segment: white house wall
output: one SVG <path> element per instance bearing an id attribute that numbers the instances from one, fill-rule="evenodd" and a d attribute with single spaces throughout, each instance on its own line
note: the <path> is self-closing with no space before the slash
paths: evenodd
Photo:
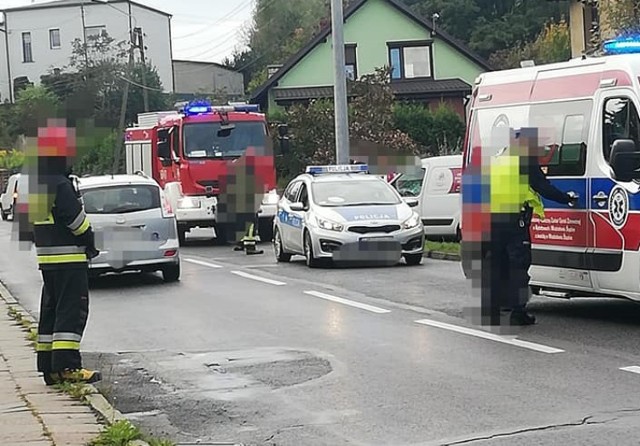
<path id="1" fill-rule="evenodd" d="M 38 84 L 42 75 L 46 74 L 53 68 L 63 68 L 67 65 L 72 54 L 72 41 L 77 38 L 83 39 L 82 11 L 80 6 L 57 6 L 52 8 L 15 11 L 8 11 L 6 15 L 9 43 L 9 62 L 12 80 L 22 76 L 27 76 L 31 82 Z M 170 17 L 132 5 L 133 27 L 140 26 L 145 34 L 144 41 L 147 47 L 146 58 L 156 66 L 165 91 L 173 92 L 173 81 L 170 36 Z M 129 39 L 129 29 L 128 8 L 126 3 L 107 5 L 89 3 L 84 6 L 86 27 L 97 26 L 105 26 L 108 34 L 117 41 Z M 23 62 L 22 32 L 31 32 L 33 62 Z M 10 97 L 8 75 L 4 62 L 0 68 L 0 93 L 3 100 Z M 54 28 L 60 29 L 61 48 L 57 49 L 50 49 L 49 30 Z M 6 56 L 4 43 L 0 49 L 0 61 Z"/>
<path id="2" fill-rule="evenodd" d="M 173 65 L 175 81 L 175 89 L 176 93 L 191 94 L 202 92 L 210 93 L 225 90 L 230 97 L 242 97 L 244 94 L 244 78 L 242 74 L 226 69 L 215 64 L 186 61 L 174 61 Z"/>

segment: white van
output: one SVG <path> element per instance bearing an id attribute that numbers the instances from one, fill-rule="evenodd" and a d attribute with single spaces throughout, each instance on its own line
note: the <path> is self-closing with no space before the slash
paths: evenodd
<path id="1" fill-rule="evenodd" d="M 547 152 L 540 164 L 546 166 L 548 179 L 563 192 L 576 192 L 579 201 L 574 208 L 545 200 L 545 220 L 534 219 L 531 227 L 532 249 L 531 285 L 534 292 L 551 296 L 563 297 L 596 295 L 624 297 L 640 301 L 640 57 L 636 54 L 611 54 L 606 56 L 573 60 L 561 63 L 482 74 L 475 83 L 465 146 L 465 186 L 463 190 L 466 215 L 468 205 L 471 213 L 482 202 L 481 183 L 478 167 L 483 159 L 500 149 L 492 140 L 493 130 L 499 127 L 544 129 L 543 143 Z M 614 41 L 605 44 L 605 49 L 616 52 L 640 51 L 640 42 L 624 42 L 623 46 Z M 467 228 L 467 222 L 463 226 L 463 240 L 478 241 L 480 232 Z"/>
<path id="2" fill-rule="evenodd" d="M 393 185 L 403 197 L 416 197 L 420 200 L 416 210 L 421 216 L 425 230 L 425 234 L 428 238 L 449 239 L 458 241 L 460 237 L 461 197 L 460 193 L 463 155 L 448 155 L 426 158 L 421 160 L 422 166 L 421 174 L 401 174 L 392 180 Z"/>
<path id="3" fill-rule="evenodd" d="M 13 214 L 18 195 L 18 181 L 20 177 L 20 174 L 14 174 L 9 177 L 7 184 L 6 189 L 0 196 L 0 213 L 2 220 L 7 220 L 11 216 L 13 216 Z"/>

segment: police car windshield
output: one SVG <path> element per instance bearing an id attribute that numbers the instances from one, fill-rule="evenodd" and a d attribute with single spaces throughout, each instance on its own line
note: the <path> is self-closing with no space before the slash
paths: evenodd
<path id="1" fill-rule="evenodd" d="M 221 129 L 221 122 L 205 122 L 203 123 L 192 123 L 184 125 L 184 153 L 187 158 L 215 158 L 220 159 L 241 157 L 248 147 L 265 147 L 266 139 L 266 129 L 263 122 L 232 122 L 235 128 L 221 135 L 217 132 Z"/>
<path id="2" fill-rule="evenodd" d="M 320 206 L 327 207 L 337 207 L 367 205 L 395 205 L 401 202 L 390 186 L 383 181 L 327 181 L 312 183 L 312 193 L 314 203 Z"/>
<path id="3" fill-rule="evenodd" d="M 143 211 L 158 208 L 160 208 L 161 202 L 158 188 L 150 185 L 124 185 L 120 186 L 97 187 L 84 190 L 81 193 L 85 208 L 86 213 L 91 214 L 119 214 Z"/>

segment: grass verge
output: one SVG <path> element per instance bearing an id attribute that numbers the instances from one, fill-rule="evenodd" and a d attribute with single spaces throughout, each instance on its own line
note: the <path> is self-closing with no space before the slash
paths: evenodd
<path id="1" fill-rule="evenodd" d="M 135 426 L 127 420 L 120 420 L 110 425 L 94 440 L 88 445 L 93 446 L 127 446 L 133 442 L 139 440 L 145 441 L 151 446 L 175 446 L 175 443 L 169 440 L 150 438 L 146 436 Z"/>
<path id="2" fill-rule="evenodd" d="M 177 444 L 167 439 L 158 439 L 144 434 L 135 426 L 127 420 L 120 420 L 106 426 L 96 439 L 91 442 L 89 446 L 128 446 L 133 442 L 137 440 L 145 442 L 151 446 L 174 446 Z M 83 403 L 88 404 L 86 397 L 92 392 L 89 386 L 82 383 L 64 382 L 53 385 L 56 389 Z M 22 326 L 26 332 L 26 337 L 31 343 L 35 351 L 37 336 L 37 330 L 29 320 L 22 315 L 21 311 L 10 305 L 8 311 L 8 315 Z"/>
<path id="3" fill-rule="evenodd" d="M 433 252 L 436 252 L 448 254 L 455 254 L 460 255 L 460 244 L 455 242 L 439 242 L 426 240 L 425 245 L 425 250 Z"/>

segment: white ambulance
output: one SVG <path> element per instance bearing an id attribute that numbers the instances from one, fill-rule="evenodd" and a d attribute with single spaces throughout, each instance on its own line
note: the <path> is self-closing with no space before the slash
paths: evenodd
<path id="1" fill-rule="evenodd" d="M 579 201 L 575 208 L 545 200 L 546 215 L 544 221 L 534 220 L 531 226 L 532 250 L 531 285 L 534 293 L 559 297 L 586 296 L 617 296 L 640 301 L 640 41 L 620 40 L 607 42 L 604 46 L 607 56 L 582 58 L 561 63 L 486 73 L 479 77 L 474 88 L 469 124 L 465 145 L 464 166 L 478 165 L 480 149 L 483 157 L 499 150 L 491 139 L 497 127 L 505 126 L 514 129 L 530 127 L 541 129 L 546 153 L 542 164 L 546 166 L 548 179 L 560 190 L 577 193 Z"/>

